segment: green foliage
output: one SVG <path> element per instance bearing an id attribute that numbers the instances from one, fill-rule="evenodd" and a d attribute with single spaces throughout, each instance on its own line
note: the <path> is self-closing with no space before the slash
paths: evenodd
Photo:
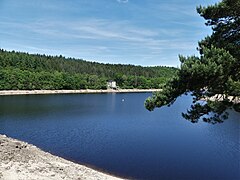
<path id="1" fill-rule="evenodd" d="M 115 80 L 120 88 L 158 88 L 174 75 L 176 72 L 176 68 L 162 67 L 145 67 L 129 65 L 122 65 L 104 64 L 93 62 L 89 62 L 77 59 L 69 58 L 65 58 L 62 56 L 32 55 L 27 53 L 15 52 L 16 51 L 9 52 L 4 50 L 0 50 L 0 90 L 8 90 L 15 89 L 13 90 L 53 89 L 106 89 L 106 82 L 109 80 Z"/>
<path id="2" fill-rule="evenodd" d="M 240 17 L 240 0 L 223 0 L 223 1 L 212 6 L 197 8 L 198 13 L 206 19 L 207 21 L 206 25 L 212 26 L 213 34 L 207 37 L 199 43 L 199 47 L 200 57 L 193 56 L 189 57 L 180 56 L 181 67 L 177 74 L 178 75 L 166 83 L 162 91 L 154 94 L 152 97 L 147 99 L 145 103 L 146 108 L 151 111 L 156 107 L 161 107 L 167 105 L 171 105 L 177 98 L 183 94 L 191 93 L 193 97 L 193 104 L 186 114 L 183 113 L 183 117 L 194 123 L 201 119 L 206 122 L 213 123 L 222 122 L 227 116 L 226 109 L 233 108 L 239 112 L 240 106 L 239 100 L 240 96 Z M 207 103 L 199 103 L 199 100 L 204 99 L 209 99 L 214 97 L 215 101 L 207 101 Z M 218 100 L 215 96 L 219 96 L 223 97 Z M 233 101 L 237 99 L 239 101 Z"/>

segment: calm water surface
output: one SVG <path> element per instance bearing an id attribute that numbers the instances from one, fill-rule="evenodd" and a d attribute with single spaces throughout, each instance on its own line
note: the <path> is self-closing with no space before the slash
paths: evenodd
<path id="1" fill-rule="evenodd" d="M 157 109 L 153 112 L 149 112 L 144 108 L 143 101 L 152 94 L 146 93 L 124 93 L 122 94 L 81 94 L 59 95 L 36 95 L 14 96 L 0 96 L 0 133 L 22 140 L 26 141 L 54 154 L 58 155 L 82 164 L 87 164 L 96 168 L 116 175 L 138 179 L 224 179 L 228 180 L 235 179 L 240 179 L 240 142 L 239 138 L 240 124 L 239 114 L 230 111 L 230 118 L 222 124 L 213 125 L 202 123 L 193 124 L 185 120 L 181 116 L 181 112 L 186 110 L 190 105 L 190 97 L 180 97 L 173 106 Z"/>

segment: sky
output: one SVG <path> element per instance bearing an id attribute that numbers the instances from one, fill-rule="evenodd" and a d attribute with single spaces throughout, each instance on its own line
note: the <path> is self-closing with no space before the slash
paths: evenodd
<path id="1" fill-rule="evenodd" d="M 171 66 L 178 67 L 180 64 L 178 57 L 179 54 L 187 56 L 194 55 L 199 55 L 196 49 L 199 40 L 203 39 L 207 35 L 211 35 L 211 28 L 204 25 L 204 19 L 197 14 L 196 7 L 200 5 L 205 6 L 219 2 L 219 0 L 0 0 L 0 48 L 2 49 L 50 55 L 60 55 L 104 63 L 125 64 L 130 64 L 146 66 Z"/>

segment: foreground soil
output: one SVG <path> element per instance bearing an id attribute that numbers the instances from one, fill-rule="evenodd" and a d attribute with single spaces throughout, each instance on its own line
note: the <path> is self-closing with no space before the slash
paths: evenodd
<path id="1" fill-rule="evenodd" d="M 7 137 L 4 135 L 0 135 L 0 180 L 25 180 L 29 179 L 34 180 L 68 180 L 66 179 L 73 180 L 87 179 L 94 180 L 96 179 L 101 180 L 119 180 L 120 178 L 105 174 L 84 166 L 68 161 L 64 159 L 43 151 L 33 145 L 14 139 Z"/>

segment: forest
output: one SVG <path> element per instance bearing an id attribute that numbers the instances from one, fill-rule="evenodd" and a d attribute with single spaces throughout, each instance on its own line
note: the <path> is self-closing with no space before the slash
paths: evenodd
<path id="1" fill-rule="evenodd" d="M 106 64 L 86 61 L 81 59 L 70 58 L 66 58 L 61 55 L 57 56 L 34 54 L 12 51 L 7 51 L 3 49 L 0 49 L 0 90 L 29 90 L 42 89 L 46 90 L 65 89 L 107 89 L 107 81 L 112 80 L 116 81 L 118 88 L 127 89 L 135 88 L 139 89 L 160 88 L 169 80 L 174 77 L 177 71 L 177 68 L 160 66 L 150 67 L 145 67 L 132 65 L 112 64 Z"/>

